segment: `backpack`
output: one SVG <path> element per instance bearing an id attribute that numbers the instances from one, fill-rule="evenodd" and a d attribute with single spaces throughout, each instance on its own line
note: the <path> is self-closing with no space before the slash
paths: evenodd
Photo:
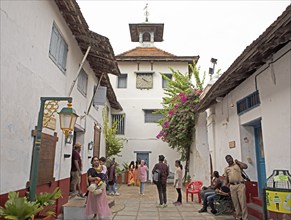
<path id="1" fill-rule="evenodd" d="M 153 177 L 153 181 L 156 185 L 157 184 L 160 182 L 160 171 L 161 170 L 157 169 L 154 171 Z"/>

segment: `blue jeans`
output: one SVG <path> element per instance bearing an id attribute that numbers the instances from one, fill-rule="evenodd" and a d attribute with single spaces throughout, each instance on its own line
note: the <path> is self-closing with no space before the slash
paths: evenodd
<path id="1" fill-rule="evenodd" d="M 209 201 L 213 200 L 216 194 L 214 190 L 213 192 L 206 192 L 204 195 L 203 204 L 203 208 L 205 208 L 205 210 L 208 205 Z"/>
<path id="2" fill-rule="evenodd" d="M 144 194 L 145 182 L 140 182 L 140 194 Z"/>
<path id="3" fill-rule="evenodd" d="M 109 184 L 109 190 L 108 188 L 109 193 L 114 193 L 115 195 L 116 191 L 116 187 L 115 183 L 112 185 Z"/>

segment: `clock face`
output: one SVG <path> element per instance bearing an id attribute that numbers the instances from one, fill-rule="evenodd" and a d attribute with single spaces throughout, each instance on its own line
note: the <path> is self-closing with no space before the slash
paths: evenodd
<path id="1" fill-rule="evenodd" d="M 137 73 L 136 83 L 136 87 L 139 89 L 149 89 L 153 88 L 153 74 L 149 73 L 142 73 L 144 74 L 139 73 L 138 75 Z"/>

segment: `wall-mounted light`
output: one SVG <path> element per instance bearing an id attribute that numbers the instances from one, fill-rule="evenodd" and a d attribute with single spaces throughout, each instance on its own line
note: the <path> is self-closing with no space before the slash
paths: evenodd
<path id="1" fill-rule="evenodd" d="M 215 66 L 217 63 L 217 59 L 213 58 L 212 57 L 210 61 L 213 65 L 212 69 L 210 66 L 209 70 L 210 80 L 212 80 L 212 75 L 213 75 L 215 70 Z"/>
<path id="2" fill-rule="evenodd" d="M 223 98 L 224 97 L 216 97 L 216 102 L 218 103 L 222 102 Z"/>
<path id="3" fill-rule="evenodd" d="M 67 137 L 65 137 L 65 143 L 67 144 L 71 144 L 72 143 L 74 134 L 73 131 L 70 131 Z"/>
<path id="4" fill-rule="evenodd" d="M 244 141 L 245 143 L 249 143 L 249 139 L 246 137 L 244 137 Z"/>
<path id="5" fill-rule="evenodd" d="M 88 143 L 88 150 L 92 150 L 93 148 L 93 141 L 92 141 Z"/>

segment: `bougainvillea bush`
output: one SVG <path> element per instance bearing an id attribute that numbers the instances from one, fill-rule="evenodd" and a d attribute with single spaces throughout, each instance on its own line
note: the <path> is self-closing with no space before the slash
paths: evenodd
<path id="1" fill-rule="evenodd" d="M 199 72 L 199 67 L 198 69 L 194 63 L 189 65 L 189 73 L 183 74 L 170 68 L 172 75 L 173 80 L 169 79 L 166 75 L 162 74 L 163 78 L 168 81 L 168 87 L 164 89 L 166 97 L 163 97 L 163 109 L 156 111 L 159 113 L 163 114 L 164 118 L 160 119 L 159 123 L 162 129 L 156 137 L 168 143 L 170 147 L 176 150 L 181 153 L 181 159 L 188 161 L 189 157 L 190 149 L 193 139 L 192 139 L 196 121 L 198 114 L 196 107 L 200 100 L 200 96 L 203 91 L 203 85 L 205 77 L 205 73 L 202 80 L 200 79 Z"/>

